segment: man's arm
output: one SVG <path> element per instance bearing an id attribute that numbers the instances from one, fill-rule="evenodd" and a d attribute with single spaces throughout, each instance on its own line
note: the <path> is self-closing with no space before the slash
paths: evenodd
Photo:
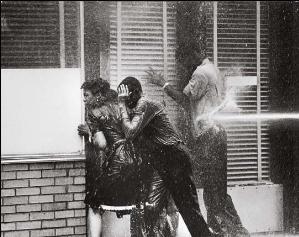
<path id="1" fill-rule="evenodd" d="M 167 83 L 162 75 L 163 74 L 158 73 L 151 68 L 147 71 L 146 72 L 151 83 L 155 84 L 162 87 L 167 94 L 169 96 L 179 104 L 185 109 L 189 110 L 189 98 L 181 91 L 179 91 L 173 88 L 174 87 L 170 85 L 168 81 Z"/>
<path id="2" fill-rule="evenodd" d="M 189 110 L 190 102 L 188 97 L 181 91 L 179 91 L 173 88 L 174 87 L 166 83 L 163 87 L 164 89 L 164 90 L 167 94 L 169 96 L 179 104 L 186 110 Z"/>
<path id="3" fill-rule="evenodd" d="M 133 139 L 136 135 L 138 132 L 142 123 L 143 117 L 142 113 L 136 114 L 131 119 L 127 111 L 126 101 L 129 95 L 129 92 L 127 86 L 121 85 L 120 86 L 118 90 L 118 103 L 121 115 L 122 123 L 123 130 L 126 138 L 129 139 Z"/>

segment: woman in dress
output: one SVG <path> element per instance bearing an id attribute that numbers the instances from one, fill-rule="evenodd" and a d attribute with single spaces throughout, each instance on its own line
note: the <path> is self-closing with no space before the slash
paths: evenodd
<path id="1" fill-rule="evenodd" d="M 137 152 L 132 141 L 126 137 L 122 127 L 122 122 L 117 100 L 117 93 L 110 89 L 110 85 L 107 81 L 100 79 L 90 81 L 86 81 L 81 87 L 84 91 L 84 101 L 86 105 L 86 122 L 89 128 L 90 134 L 89 140 L 93 147 L 102 152 L 95 152 L 95 149 L 90 149 L 93 151 L 91 157 L 96 155 L 95 159 L 87 159 L 87 173 L 92 172 L 97 172 L 86 176 L 91 178 L 87 179 L 86 194 L 85 202 L 89 207 L 89 212 L 97 216 L 100 222 L 100 217 L 101 211 L 105 211 L 105 206 L 137 206 L 133 211 L 127 210 L 117 211 L 117 215 L 121 216 L 131 211 L 131 236 L 170 236 L 170 226 L 165 213 L 169 198 L 169 194 L 164 187 L 160 177 L 156 171 L 143 159 L 150 151 L 145 149 L 141 152 Z M 96 230 L 93 236 L 97 236 Z"/>

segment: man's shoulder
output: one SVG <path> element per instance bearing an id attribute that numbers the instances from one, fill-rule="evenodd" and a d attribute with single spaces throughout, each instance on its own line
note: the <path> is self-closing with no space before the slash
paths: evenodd
<path id="1" fill-rule="evenodd" d="M 151 100 L 152 99 L 142 97 L 138 102 L 136 107 L 132 110 L 132 112 L 137 114 L 141 114 L 145 113 L 147 115 L 152 114 L 156 114 L 160 113 L 164 110 L 164 106 L 159 102 Z"/>
<path id="2" fill-rule="evenodd" d="M 141 97 L 141 98 L 138 102 L 137 107 L 138 105 L 143 107 L 146 106 L 153 106 L 163 108 L 163 106 L 161 102 L 155 101 L 151 99 L 143 97 Z"/>

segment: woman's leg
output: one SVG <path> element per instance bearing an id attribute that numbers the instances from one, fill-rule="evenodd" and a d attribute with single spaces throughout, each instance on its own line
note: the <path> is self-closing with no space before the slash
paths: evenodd
<path id="1" fill-rule="evenodd" d="M 99 210 L 95 210 L 91 208 L 89 208 L 88 211 L 88 237 L 99 237 L 101 236 L 102 222 L 101 216 Z"/>

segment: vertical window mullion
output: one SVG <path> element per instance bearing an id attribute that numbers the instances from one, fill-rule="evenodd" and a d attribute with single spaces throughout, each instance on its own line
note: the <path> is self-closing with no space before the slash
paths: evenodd
<path id="1" fill-rule="evenodd" d="M 85 63 L 84 44 L 84 2 L 80 0 L 79 5 L 79 41 L 78 43 L 80 47 L 80 69 L 81 85 L 85 80 Z M 81 120 L 83 124 L 85 121 L 85 106 L 83 100 L 83 92 L 81 92 L 82 99 L 81 102 Z M 84 149 L 84 139 L 82 139 L 82 152 Z"/>
<path id="2" fill-rule="evenodd" d="M 121 1 L 117 1 L 117 81 L 120 82 L 121 76 L 121 51 L 122 53 L 121 43 L 122 39 L 121 36 L 122 28 L 121 30 L 122 24 L 122 16 L 121 7 L 122 9 Z"/>
<path id="3" fill-rule="evenodd" d="M 60 66 L 61 68 L 65 68 L 65 28 L 64 11 L 64 1 L 59 1 L 59 21 L 60 39 Z"/>
<path id="4" fill-rule="evenodd" d="M 257 1 L 256 10 L 257 10 L 256 15 L 256 30 L 257 38 L 256 36 L 257 45 L 256 43 L 257 53 L 257 115 L 261 115 L 260 114 L 261 112 L 261 84 L 260 77 L 261 67 L 260 62 L 261 64 L 260 53 L 260 7 L 260 3 L 261 2 Z M 258 181 L 262 181 L 262 156 L 261 151 L 262 153 L 261 134 L 261 121 L 259 117 L 259 116 L 258 117 L 257 123 L 257 127 L 258 155 L 257 159 L 258 165 Z"/>
<path id="5" fill-rule="evenodd" d="M 218 55 L 217 42 L 218 39 L 217 34 L 217 1 L 213 2 L 213 58 L 215 66 L 217 67 L 218 62 L 217 53 Z"/>
<path id="6" fill-rule="evenodd" d="M 163 1 L 163 55 L 164 53 L 163 58 L 164 65 L 163 71 L 164 69 L 163 75 L 164 73 L 164 78 L 167 78 L 167 59 L 168 61 L 167 54 L 167 2 L 165 1 Z"/>

